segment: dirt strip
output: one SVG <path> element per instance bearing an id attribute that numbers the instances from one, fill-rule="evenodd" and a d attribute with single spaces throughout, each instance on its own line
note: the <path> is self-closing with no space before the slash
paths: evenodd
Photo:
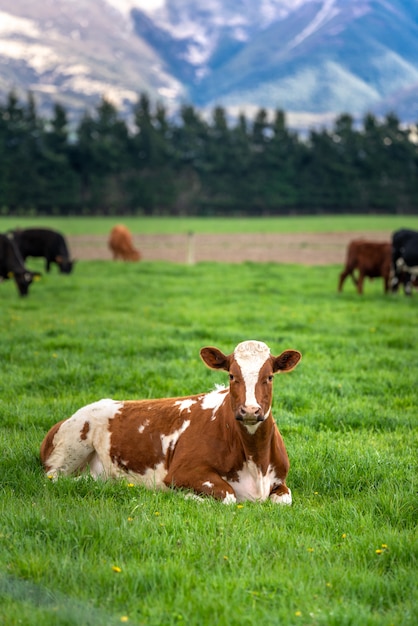
<path id="1" fill-rule="evenodd" d="M 177 263 L 190 263 L 206 261 L 237 263 L 246 261 L 261 262 L 293 263 L 307 265 L 317 265 L 340 264 L 344 262 L 347 245 L 351 240 L 361 238 L 373 241 L 390 241 L 391 232 L 364 232 L 357 232 L 288 234 L 238 234 L 234 235 L 214 234 L 140 235 L 133 235 L 135 246 L 140 250 L 143 260 L 150 261 L 162 260 Z M 99 235 L 80 235 L 67 237 L 72 257 L 82 260 L 111 260 L 111 254 L 107 246 L 107 236 Z"/>

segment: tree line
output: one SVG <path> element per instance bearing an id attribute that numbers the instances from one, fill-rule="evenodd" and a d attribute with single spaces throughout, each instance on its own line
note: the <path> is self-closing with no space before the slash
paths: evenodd
<path id="1" fill-rule="evenodd" d="M 304 138 L 288 128 L 284 111 L 278 109 L 272 117 L 261 107 L 250 120 L 244 113 L 231 123 L 223 107 L 215 107 L 208 120 L 192 105 L 182 105 L 176 116 L 170 117 L 162 103 L 152 104 L 146 94 L 141 94 L 133 107 L 131 123 L 123 119 L 114 105 L 103 98 L 92 112 L 86 112 L 72 128 L 69 122 L 69 115 L 63 106 L 56 103 L 49 118 L 40 117 L 33 96 L 29 93 L 26 101 L 21 103 L 13 91 L 0 105 L 0 214 L 5 215 L 21 214 L 64 215 L 215 215 L 271 215 L 307 213 L 411 213 L 416 211 L 418 196 L 418 145 L 393 113 L 380 120 L 368 113 L 359 126 L 349 114 L 341 114 L 330 129 L 311 130 Z"/>

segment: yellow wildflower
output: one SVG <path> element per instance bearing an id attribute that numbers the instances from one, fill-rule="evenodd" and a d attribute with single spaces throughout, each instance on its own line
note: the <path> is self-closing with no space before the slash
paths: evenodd
<path id="1" fill-rule="evenodd" d="M 112 566 L 112 570 L 116 573 L 120 573 L 122 571 L 120 567 L 116 566 Z"/>

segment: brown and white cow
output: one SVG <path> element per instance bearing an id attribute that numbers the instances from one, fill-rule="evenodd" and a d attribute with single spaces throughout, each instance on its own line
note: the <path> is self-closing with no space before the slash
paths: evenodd
<path id="1" fill-rule="evenodd" d="M 201 348 L 200 356 L 208 367 L 229 372 L 229 387 L 218 388 L 210 392 L 185 397 L 145 400 L 121 401 L 104 399 L 79 409 L 72 417 L 53 426 L 41 444 L 41 460 L 48 476 L 54 478 L 61 474 L 77 474 L 85 470 L 94 477 L 111 478 L 125 477 L 131 481 L 152 488 L 180 488 L 213 497 L 225 503 L 232 503 L 246 500 L 263 501 L 269 498 L 276 503 L 291 504 L 291 493 L 285 482 L 290 465 L 283 441 L 272 414 L 273 374 L 294 370 L 302 356 L 297 350 L 286 350 L 274 357 L 265 343 L 254 341 L 246 341 L 239 344 L 232 354 L 226 355 L 215 347 Z"/>
<path id="2" fill-rule="evenodd" d="M 391 266 L 392 248 L 390 243 L 361 240 L 352 240 L 348 246 L 346 260 L 344 269 L 341 273 L 339 279 L 338 291 L 342 291 L 343 284 L 347 276 L 351 275 L 353 281 L 357 288 L 359 294 L 363 294 L 363 283 L 365 277 L 373 278 L 382 277 L 384 280 L 384 292 L 388 293 L 391 273 Z M 358 271 L 358 278 L 353 272 Z"/>
<path id="3" fill-rule="evenodd" d="M 113 260 L 121 259 L 125 261 L 139 261 L 141 257 L 140 252 L 134 247 L 131 233 L 125 226 L 120 224 L 113 227 L 109 235 L 108 245 L 113 255 Z"/>

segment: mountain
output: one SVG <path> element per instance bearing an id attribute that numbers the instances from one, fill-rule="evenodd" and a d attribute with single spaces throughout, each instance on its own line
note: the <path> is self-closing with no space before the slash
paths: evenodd
<path id="1" fill-rule="evenodd" d="M 368 110 L 382 116 L 392 110 L 406 123 L 418 122 L 418 3 L 407 0 L 241 0 L 206 0 L 204 4 L 190 0 L 74 0 L 45 0 L 39 5 L 29 0 L 0 0 L 0 96 L 14 87 L 19 90 L 31 89 L 45 107 L 52 98 L 78 112 L 103 94 L 112 99 L 119 108 L 128 113 L 139 92 L 147 91 L 152 99 L 160 99 L 172 110 L 187 101 L 202 109 L 210 109 L 219 104 L 232 112 L 245 111 L 250 113 L 261 107 L 285 110 L 290 123 L 295 127 L 330 121 L 339 113 L 347 112 L 360 119 Z"/>
<path id="2" fill-rule="evenodd" d="M 137 6 L 132 12 L 136 32 L 165 60 L 173 76 L 185 85 L 189 99 L 200 106 L 222 105 L 236 110 L 256 107 L 281 108 L 296 118 L 327 119 L 339 112 L 349 112 L 359 117 L 369 110 L 385 113 L 390 109 L 402 111 L 404 121 L 418 122 L 418 107 L 413 95 L 418 87 L 418 3 L 409 1 L 365 0 L 305 0 L 285 1 L 261 0 L 256 3 L 246 0 L 224 2 L 208 0 L 204 9 L 196 8 L 195 3 L 182 0 L 166 0 L 162 6 L 145 12 Z"/>
<path id="3" fill-rule="evenodd" d="M 0 97 L 4 98 L 13 88 L 21 96 L 25 97 L 28 90 L 33 92 L 42 111 L 50 110 L 51 101 L 58 101 L 75 114 L 79 114 L 89 106 L 94 106 L 102 95 L 107 96 L 123 113 L 129 113 L 140 92 L 147 91 L 151 98 L 177 101 L 184 93 L 183 87 L 164 67 L 160 57 L 149 45 L 134 34 L 131 21 L 108 1 L 101 0 L 43 0 L 39 3 L 32 0 L 0 0 Z"/>

